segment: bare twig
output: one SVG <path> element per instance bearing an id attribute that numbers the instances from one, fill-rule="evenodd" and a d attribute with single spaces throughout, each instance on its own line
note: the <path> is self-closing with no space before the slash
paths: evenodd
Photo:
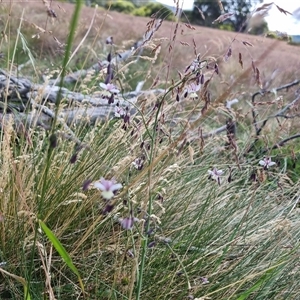
<path id="1" fill-rule="evenodd" d="M 289 88 L 299 84 L 300 82 L 300 80 L 296 80 L 292 82 L 276 88 L 271 90 L 263 91 L 259 91 L 253 94 L 252 97 L 252 110 L 253 124 L 255 128 L 256 134 L 258 137 L 260 134 L 267 121 L 261 125 L 261 127 L 258 127 L 257 120 L 257 116 L 258 116 L 255 110 L 255 106 L 256 104 L 255 99 L 258 95 L 262 95 L 263 96 L 267 94 L 273 93 L 275 91 L 277 92 L 285 89 L 288 90 Z"/>
<path id="2" fill-rule="evenodd" d="M 270 119 L 273 118 L 281 117 L 286 118 L 291 118 L 291 116 L 287 116 L 285 113 L 294 105 L 300 100 L 300 95 L 297 96 L 293 101 L 288 104 L 282 109 L 273 115 L 270 116 L 263 120 L 261 125 L 262 126 L 258 127 L 257 116 L 258 116 L 255 110 L 256 102 L 255 103 L 255 98 L 259 95 L 264 95 L 269 94 L 275 91 L 277 92 L 283 90 L 287 90 L 292 87 L 300 84 L 300 80 L 296 80 L 292 82 L 284 85 L 283 85 L 272 90 L 264 91 L 257 92 L 252 95 L 252 108 L 253 124 L 255 128 L 256 136 L 256 137 L 251 145 L 246 152 L 247 153 L 251 152 L 253 149 L 256 143 L 259 139 L 259 135 L 260 135 L 262 130 Z M 295 118 L 299 115 L 294 115 Z"/>
<path id="3" fill-rule="evenodd" d="M 272 147 L 264 149 L 262 152 L 265 153 L 272 150 L 277 149 L 281 147 L 286 143 L 289 141 L 299 138 L 300 138 L 300 134 L 296 134 L 296 135 L 291 136 L 273 145 Z"/>

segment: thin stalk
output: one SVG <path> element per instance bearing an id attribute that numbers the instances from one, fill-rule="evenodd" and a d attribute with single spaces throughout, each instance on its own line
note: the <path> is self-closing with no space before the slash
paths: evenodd
<path id="1" fill-rule="evenodd" d="M 153 170 L 154 155 L 156 146 L 157 127 L 159 115 L 164 103 L 166 96 L 169 91 L 163 96 L 161 101 L 158 106 L 153 127 L 153 133 L 150 137 L 151 139 L 151 148 L 149 158 L 148 184 L 148 199 L 149 199 L 148 203 L 147 214 L 148 218 L 150 218 L 152 211 L 153 195 L 151 195 L 152 176 Z M 142 290 L 143 274 L 144 270 L 147 251 L 148 237 L 147 233 L 150 228 L 150 219 L 148 219 L 144 232 L 146 232 L 146 235 L 143 235 L 142 242 L 142 251 L 140 267 L 138 278 L 136 297 L 136 300 L 140 300 L 141 290 Z"/>
<path id="2" fill-rule="evenodd" d="M 81 0 L 76 1 L 75 9 L 70 26 L 70 35 L 69 33 L 63 64 L 62 75 L 60 85 L 60 89 L 57 96 L 56 107 L 54 119 L 52 125 L 51 134 L 50 136 L 54 137 L 54 131 L 56 124 L 61 98 L 61 91 L 64 77 L 66 72 L 66 68 L 68 63 L 73 41 L 74 39 L 76 26 L 78 21 L 81 4 Z M 51 159 L 54 148 L 50 141 L 47 153 L 45 171 L 43 175 L 43 181 L 41 191 L 41 195 L 40 199 L 38 203 L 38 219 L 43 219 L 43 208 L 47 189 L 48 179 L 48 174 L 50 169 L 51 163 Z M 36 222 L 35 229 L 34 237 L 32 246 L 30 263 L 28 279 L 28 284 L 29 286 L 26 293 L 25 298 L 26 300 L 29 294 L 32 273 L 35 250 L 38 232 L 39 224 L 40 223 Z"/>
<path id="3" fill-rule="evenodd" d="M 154 161 L 154 155 L 156 147 L 157 126 L 160 112 L 161 111 L 167 95 L 178 86 L 185 83 L 192 75 L 196 73 L 195 71 L 186 77 L 185 77 L 174 84 L 166 91 L 162 98 L 162 99 L 158 105 L 158 109 L 157 110 L 153 127 L 153 134 L 151 135 L 147 127 L 146 128 L 147 133 L 148 133 L 151 140 L 151 148 L 149 158 L 148 182 L 148 197 L 149 201 L 148 202 L 147 215 L 151 217 L 152 211 L 153 195 L 151 195 L 151 180 L 153 171 Z M 140 300 L 141 293 L 143 280 L 143 272 L 144 270 L 147 251 L 148 238 L 147 234 L 142 237 L 142 253 L 141 257 L 140 268 L 138 276 L 137 290 L 136 295 L 136 300 Z M 145 232 L 147 233 L 150 228 L 150 219 L 146 224 Z"/>
<path id="4" fill-rule="evenodd" d="M 70 26 L 70 30 L 67 43 L 63 62 L 62 67 L 62 69 L 60 81 L 60 88 L 57 95 L 56 102 L 56 106 L 54 119 L 52 125 L 52 133 L 53 135 L 54 131 L 56 125 L 59 108 L 61 100 L 61 96 L 64 79 L 66 73 L 67 65 L 68 65 L 72 47 L 73 42 L 78 21 L 81 8 L 82 2 L 81 0 L 77 0 L 76 2 L 75 9 Z"/>

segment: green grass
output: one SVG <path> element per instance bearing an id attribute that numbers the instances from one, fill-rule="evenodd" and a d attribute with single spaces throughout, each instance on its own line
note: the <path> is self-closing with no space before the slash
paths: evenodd
<path id="1" fill-rule="evenodd" d="M 50 130 L 40 127 L 26 128 L 22 131 L 10 120 L 2 124 L 0 147 L 0 220 L 0 262 L 7 262 L 0 266 L 1 275 L 0 298 L 17 299 L 122 299 L 235 299 L 299 299 L 299 291 L 299 175 L 297 166 L 292 166 L 293 154 L 297 153 L 297 143 L 293 141 L 279 149 L 267 153 L 277 164 L 266 171 L 259 164 L 263 150 L 296 131 L 291 119 L 282 124 L 268 123 L 253 153 L 247 151 L 255 138 L 252 127 L 251 110 L 247 104 L 240 103 L 230 111 L 223 109 L 221 94 L 215 87 L 216 74 L 204 68 L 205 78 L 212 80 L 211 91 L 213 98 L 206 112 L 200 115 L 205 98 L 176 100 L 177 87 L 184 89 L 189 78 L 168 77 L 162 82 L 170 89 L 160 96 L 141 96 L 137 104 L 140 113 L 131 119 L 126 131 L 123 127 L 123 120 L 114 118 L 100 121 L 93 125 L 73 124 L 68 126 L 84 145 L 78 146 L 75 141 L 63 134 L 64 129 L 55 117 Z M 145 79 L 147 88 L 152 84 L 148 77 L 148 61 L 141 65 L 128 64 L 118 66 L 117 78 L 126 87 Z M 114 178 L 123 186 L 112 199 L 113 210 L 107 214 L 102 214 L 107 204 L 93 183 L 102 177 L 109 179 Z M 205 133 L 224 125 L 228 115 L 238 121 L 236 148 L 224 146 L 228 140 L 225 133 L 201 140 L 200 128 Z M 98 90 L 97 83 L 105 81 L 105 74 L 101 73 L 83 83 L 78 82 L 76 89 Z M 38 73 L 43 62 L 30 51 L 30 45 L 25 43 L 26 36 L 21 36 L 25 48 Z M 130 231 L 123 229 L 119 221 L 132 213 L 138 220 Z M 66 54 L 61 60 L 61 72 L 66 72 L 74 35 L 70 34 Z M 209 177 L 208 171 L 214 167 L 224 170 L 220 185 Z M 78 1 L 70 31 L 74 33 L 79 16 L 80 6 Z M 265 117 L 278 109 L 272 105 L 262 107 L 259 112 Z M 144 158 L 143 168 L 137 171 L 131 163 L 140 156 Z M 61 98 L 56 107 L 50 107 L 58 114 L 67 101 Z M 246 87 L 237 81 L 233 89 L 243 88 L 238 93 L 247 93 Z M 199 138 L 186 142 L 191 130 Z M 88 189 L 82 189 L 86 181 L 91 181 Z M 189 119 L 198 120 L 196 128 Z M 226 65 L 221 67 L 227 77 Z M 290 94 L 284 94 L 288 104 Z M 154 107 L 158 100 L 162 104 Z"/>

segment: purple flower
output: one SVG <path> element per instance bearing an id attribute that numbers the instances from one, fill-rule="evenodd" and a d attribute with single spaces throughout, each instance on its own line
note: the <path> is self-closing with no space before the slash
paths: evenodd
<path id="1" fill-rule="evenodd" d="M 117 181 L 113 178 L 110 180 L 106 180 L 103 178 L 100 179 L 100 180 L 94 183 L 94 187 L 95 187 L 103 192 L 101 193 L 104 199 L 109 200 L 114 197 L 114 192 L 122 188 L 122 184 L 115 182 Z"/>
<path id="2" fill-rule="evenodd" d="M 106 44 L 111 44 L 112 46 L 113 42 L 113 38 L 114 37 L 110 36 L 106 38 Z"/>
<path id="3" fill-rule="evenodd" d="M 100 83 L 100 87 L 105 90 L 105 91 L 109 93 L 109 97 L 112 94 L 117 94 L 121 91 L 113 84 L 109 83 L 105 84 L 106 83 Z"/>
<path id="4" fill-rule="evenodd" d="M 200 68 L 200 64 L 199 57 L 196 58 L 198 59 L 194 59 L 192 63 L 187 67 L 186 67 L 185 71 L 185 75 L 189 74 Z"/>
<path id="5" fill-rule="evenodd" d="M 203 285 L 210 283 L 209 282 L 209 280 L 205 277 L 200 277 L 200 279 Z"/>
<path id="6" fill-rule="evenodd" d="M 276 165 L 276 164 L 274 161 L 273 163 L 270 157 L 264 157 L 263 160 L 260 160 L 259 163 L 261 165 L 265 168 L 263 169 L 268 169 L 270 167 L 274 165 Z"/>
<path id="7" fill-rule="evenodd" d="M 136 218 L 131 215 L 131 216 L 121 219 L 120 218 L 120 223 L 122 227 L 126 230 L 131 230 L 133 228 L 134 222 L 138 221 L 138 219 Z"/>
<path id="8" fill-rule="evenodd" d="M 197 99 L 198 97 L 197 92 L 200 90 L 201 86 L 200 84 L 197 84 L 193 82 L 189 84 L 186 88 L 183 93 L 185 98 L 188 94 L 189 96 L 189 97 L 193 99 Z"/>
<path id="9" fill-rule="evenodd" d="M 138 158 L 137 158 L 132 162 L 132 166 L 136 169 L 138 170 L 142 170 L 142 169 L 144 165 L 144 160 L 140 157 Z"/>
<path id="10" fill-rule="evenodd" d="M 119 118 L 125 116 L 126 112 L 124 109 L 117 104 L 114 109 L 115 115 L 115 117 Z"/>
<path id="11" fill-rule="evenodd" d="M 217 182 L 220 186 L 221 180 L 221 178 L 220 180 L 222 173 L 223 175 L 223 170 L 219 170 L 216 168 L 211 169 L 213 170 L 208 170 L 209 176 L 209 178 L 211 178 L 216 181 L 217 181 Z"/>

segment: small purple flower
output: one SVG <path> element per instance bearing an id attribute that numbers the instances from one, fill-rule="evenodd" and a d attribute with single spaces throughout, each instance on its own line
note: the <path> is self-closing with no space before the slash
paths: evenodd
<path id="1" fill-rule="evenodd" d="M 184 97 L 188 97 L 186 96 L 189 95 L 189 97 L 193 99 L 197 99 L 198 97 L 197 92 L 200 90 L 201 86 L 200 84 L 197 84 L 193 82 L 189 84 L 186 88 L 183 93 L 184 93 Z"/>
<path id="2" fill-rule="evenodd" d="M 211 178 L 216 181 L 217 181 L 217 182 L 220 186 L 221 182 L 221 175 L 223 174 L 223 170 L 219 170 L 216 168 L 211 169 L 213 170 L 208 170 L 209 176 L 209 178 Z"/>
<path id="3" fill-rule="evenodd" d="M 115 117 L 119 118 L 125 116 L 126 112 L 123 108 L 118 105 L 120 104 L 117 104 L 114 109 L 115 115 Z"/>
<path id="4" fill-rule="evenodd" d="M 108 93 L 109 93 L 109 96 L 111 96 L 111 94 L 116 94 L 120 93 L 120 90 L 113 84 L 109 83 L 105 84 L 106 83 L 100 83 L 100 87 Z"/>
<path id="5" fill-rule="evenodd" d="M 131 215 L 131 216 L 121 219 L 120 218 L 120 223 L 122 227 L 126 230 L 131 230 L 133 228 L 134 222 L 138 221 L 138 219 L 136 218 Z"/>
<path id="6" fill-rule="evenodd" d="M 200 68 L 200 63 L 199 58 L 195 59 L 194 59 L 192 63 L 187 67 L 186 67 L 185 71 L 185 75 L 189 74 Z"/>
<path id="7" fill-rule="evenodd" d="M 203 285 L 210 283 L 209 282 L 209 280 L 205 277 L 200 277 L 200 279 Z"/>
<path id="8" fill-rule="evenodd" d="M 136 169 L 138 170 L 142 170 L 144 165 L 144 160 L 140 157 L 138 158 L 137 158 L 132 162 L 132 166 Z"/>
<path id="9" fill-rule="evenodd" d="M 106 44 L 111 44 L 112 46 L 113 42 L 113 38 L 114 37 L 110 36 L 106 38 Z"/>
<path id="10" fill-rule="evenodd" d="M 117 181 L 113 178 L 110 180 L 106 180 L 103 178 L 100 179 L 100 180 L 94 183 L 94 187 L 95 187 L 103 192 L 101 193 L 104 199 L 109 200 L 114 197 L 114 192 L 122 188 L 122 184 L 115 182 Z"/>
<path id="11" fill-rule="evenodd" d="M 135 256 L 133 250 L 129 250 L 128 249 L 127 254 L 130 258 L 134 258 Z"/>
<path id="12" fill-rule="evenodd" d="M 276 164 L 274 161 L 273 163 L 270 157 L 264 157 L 262 161 L 261 159 L 259 162 L 260 165 L 264 167 L 265 170 L 274 165 L 276 165 Z"/>

